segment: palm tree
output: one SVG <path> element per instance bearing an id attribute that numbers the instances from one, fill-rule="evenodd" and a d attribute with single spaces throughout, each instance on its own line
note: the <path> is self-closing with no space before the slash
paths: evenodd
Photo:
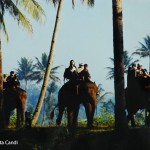
<path id="1" fill-rule="evenodd" d="M 121 135 L 126 135 L 127 131 L 128 131 L 128 127 L 125 110 L 125 100 L 124 81 L 124 55 L 123 48 L 123 30 L 122 11 L 122 0 L 112 0 L 113 18 L 113 34 L 114 58 L 114 80 L 115 98 L 115 130 Z"/>
<path id="2" fill-rule="evenodd" d="M 97 100 L 97 104 L 103 102 L 107 101 L 106 100 L 106 96 L 110 95 L 111 94 L 113 93 L 111 92 L 104 92 L 106 91 L 102 88 L 102 84 L 99 84 L 98 87 L 98 91 Z"/>
<path id="3" fill-rule="evenodd" d="M 49 54 L 48 61 L 44 77 L 44 79 L 41 91 L 37 105 L 35 111 L 33 115 L 32 123 L 33 127 L 37 121 L 38 117 L 40 113 L 41 108 L 43 103 L 46 91 L 47 86 L 49 79 L 51 68 L 53 60 L 54 54 L 54 49 L 56 37 L 57 32 L 58 28 L 59 21 L 62 7 L 63 1 L 64 0 L 52 0 L 55 6 L 56 3 L 58 3 L 58 7 L 57 12 L 55 24 L 52 38 L 51 43 L 50 51 Z M 94 0 L 87 0 L 89 1 L 88 4 L 94 4 Z M 72 0 L 72 4 L 74 5 L 74 0 Z M 84 0 L 83 1 L 84 3 Z"/>
<path id="4" fill-rule="evenodd" d="M 141 47 L 140 48 L 136 50 L 136 52 L 132 53 L 138 55 L 142 58 L 148 57 L 149 59 L 149 73 L 150 71 L 150 36 L 147 35 L 144 39 L 144 43 L 139 42 L 139 43 Z"/>
<path id="5" fill-rule="evenodd" d="M 37 71 L 32 71 L 29 76 L 31 80 L 35 80 L 37 82 L 35 83 L 40 83 L 44 78 L 46 68 L 48 60 L 48 55 L 46 53 L 42 53 L 41 61 L 36 57 L 35 57 L 37 62 L 34 66 L 34 67 L 36 70 Z M 58 69 L 62 66 L 55 66 L 57 67 L 53 67 L 51 70 L 50 75 L 50 79 L 54 80 L 52 81 L 60 82 L 60 78 L 56 76 L 56 73 L 58 73 L 57 70 Z"/>
<path id="6" fill-rule="evenodd" d="M 132 54 L 131 56 L 129 56 L 128 51 L 124 51 L 124 74 L 127 74 L 128 70 L 128 68 L 134 63 L 136 63 L 140 60 L 133 60 Z M 114 67 L 107 67 L 105 68 L 109 70 L 107 75 L 107 79 L 113 79 L 114 77 Z M 114 63 L 114 59 L 110 57 L 109 60 L 110 58 L 111 63 L 115 64 Z"/>
<path id="7" fill-rule="evenodd" d="M 44 99 L 46 92 L 47 87 L 49 80 L 50 73 L 53 60 L 54 54 L 54 48 L 55 44 L 56 36 L 58 30 L 58 26 L 61 12 L 62 4 L 63 4 L 63 0 L 60 0 L 59 3 L 57 11 L 56 19 L 53 33 L 51 44 L 50 50 L 48 58 L 48 61 L 44 77 L 44 79 L 42 87 L 39 98 L 36 108 L 34 112 L 32 121 L 32 125 L 36 125 L 34 124 L 36 123 L 40 113 L 41 109 Z"/>
<path id="8" fill-rule="evenodd" d="M 113 93 L 109 92 L 104 92 L 106 91 L 102 88 L 102 84 L 98 84 L 98 93 L 97 91 L 98 94 L 96 100 L 96 104 L 98 105 L 100 103 L 105 103 L 106 101 L 106 96 L 110 95 L 111 94 Z M 97 114 L 97 106 L 96 108 L 96 116 Z"/>
<path id="9" fill-rule="evenodd" d="M 34 66 L 33 67 L 33 62 L 30 58 L 30 60 L 25 57 L 22 57 L 20 61 L 18 61 L 18 66 L 19 66 L 17 70 L 16 68 L 16 73 L 18 76 L 20 80 L 24 80 L 25 82 L 25 90 L 27 90 L 27 83 L 29 79 L 30 81 L 30 77 L 28 75 L 33 72 Z"/>

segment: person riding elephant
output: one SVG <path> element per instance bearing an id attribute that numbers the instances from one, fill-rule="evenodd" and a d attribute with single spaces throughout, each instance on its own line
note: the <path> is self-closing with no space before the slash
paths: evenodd
<path id="1" fill-rule="evenodd" d="M 84 64 L 84 68 L 82 72 L 81 70 L 80 76 L 83 81 L 87 82 L 91 82 L 90 77 L 91 79 L 91 76 L 88 69 L 88 64 Z"/>
<path id="2" fill-rule="evenodd" d="M 73 81 L 77 80 L 78 77 L 77 68 L 76 68 L 74 60 L 70 60 L 70 64 L 68 68 L 65 69 L 64 76 L 64 83 L 66 79 L 72 82 L 75 82 Z"/>
<path id="3" fill-rule="evenodd" d="M 19 87 L 20 87 L 20 83 L 18 78 L 16 74 L 14 74 L 14 71 L 11 71 L 9 76 L 7 78 L 7 87 L 10 88 L 14 88 L 12 89 Z"/>

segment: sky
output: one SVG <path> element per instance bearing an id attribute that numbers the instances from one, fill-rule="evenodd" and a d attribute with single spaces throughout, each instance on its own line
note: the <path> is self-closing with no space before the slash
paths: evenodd
<path id="1" fill-rule="evenodd" d="M 105 67 L 113 67 L 113 64 L 109 61 L 109 57 L 113 57 L 113 53 L 112 10 L 112 0 L 95 0 L 95 6 L 91 8 L 83 4 L 79 1 L 75 1 L 75 7 L 73 10 L 72 7 L 71 0 L 64 0 L 56 42 L 54 57 L 53 67 L 60 65 L 64 65 L 58 70 L 59 74 L 58 75 L 62 80 L 61 84 L 63 84 L 63 75 L 65 68 L 69 66 L 69 60 L 74 59 L 77 67 L 79 63 L 87 63 L 89 66 L 89 71 L 91 75 L 91 80 L 96 82 L 96 84 L 102 84 L 103 88 L 108 92 L 113 92 L 114 88 L 114 80 L 106 80 L 106 76 L 108 71 Z M 55 20 L 57 8 L 54 8 L 53 5 L 43 0 L 39 0 L 39 2 L 45 11 L 46 19 L 44 23 L 38 23 L 32 20 L 31 22 L 34 31 L 33 35 L 28 33 L 20 26 L 6 13 L 5 18 L 7 29 L 9 33 L 9 42 L 6 41 L 4 34 L 2 34 L 2 41 L 3 63 L 3 73 L 8 73 L 18 67 L 17 61 L 20 61 L 20 57 L 25 57 L 31 59 L 35 61 L 35 57 L 41 58 L 42 53 L 46 52 L 48 54 L 49 52 L 51 41 Z M 138 42 L 143 42 L 143 38 L 147 35 L 150 35 L 150 0 L 123 0 L 123 14 L 124 46 L 124 50 L 128 50 L 130 55 L 140 46 Z M 144 67 L 148 69 L 148 58 L 144 58 L 146 59 L 141 59 L 140 63 L 142 63 Z M 139 58 L 138 56 L 134 56 L 135 59 Z"/>

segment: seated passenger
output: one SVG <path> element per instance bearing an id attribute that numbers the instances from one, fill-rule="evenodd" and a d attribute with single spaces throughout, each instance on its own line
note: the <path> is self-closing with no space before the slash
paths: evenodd
<path id="1" fill-rule="evenodd" d="M 143 69 L 143 77 L 146 78 L 150 77 L 150 76 L 146 69 Z"/>
<path id="2" fill-rule="evenodd" d="M 143 73 L 144 71 L 141 64 L 138 64 L 136 72 L 137 74 L 137 76 L 143 76 Z"/>
<path id="3" fill-rule="evenodd" d="M 81 73 L 84 69 L 84 65 L 81 63 L 80 62 L 78 69 L 77 68 L 78 78 L 80 80 L 82 80 Z"/>
<path id="4" fill-rule="evenodd" d="M 88 64 L 84 64 L 84 69 L 85 70 L 81 71 L 80 75 L 82 80 L 87 82 L 91 82 L 90 78 L 91 78 L 90 74 L 88 70 Z"/>
<path id="5" fill-rule="evenodd" d="M 64 76 L 64 82 L 66 78 L 68 80 L 70 81 L 74 81 L 77 80 L 78 76 L 77 71 L 74 60 L 71 60 L 70 63 L 69 67 L 65 69 Z"/>
<path id="6" fill-rule="evenodd" d="M 4 91 L 7 87 L 7 79 L 8 75 L 6 74 L 4 74 L 3 77 L 3 89 Z"/>
<path id="7" fill-rule="evenodd" d="M 14 73 L 14 71 L 11 71 L 9 76 L 7 78 L 7 82 L 8 88 L 16 88 L 20 86 L 20 83 L 17 77 Z"/>

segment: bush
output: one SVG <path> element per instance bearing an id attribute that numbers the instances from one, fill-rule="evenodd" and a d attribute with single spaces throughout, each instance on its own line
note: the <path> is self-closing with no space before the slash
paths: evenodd
<path id="1" fill-rule="evenodd" d="M 115 119 L 114 120 L 114 115 L 109 112 L 107 112 L 105 107 L 103 107 L 101 111 L 101 114 L 100 115 L 95 117 L 94 120 L 94 124 L 98 126 L 113 127 L 114 127 Z"/>
<path id="2" fill-rule="evenodd" d="M 10 126 L 16 126 L 17 117 L 16 112 L 12 114 L 10 118 Z"/>

